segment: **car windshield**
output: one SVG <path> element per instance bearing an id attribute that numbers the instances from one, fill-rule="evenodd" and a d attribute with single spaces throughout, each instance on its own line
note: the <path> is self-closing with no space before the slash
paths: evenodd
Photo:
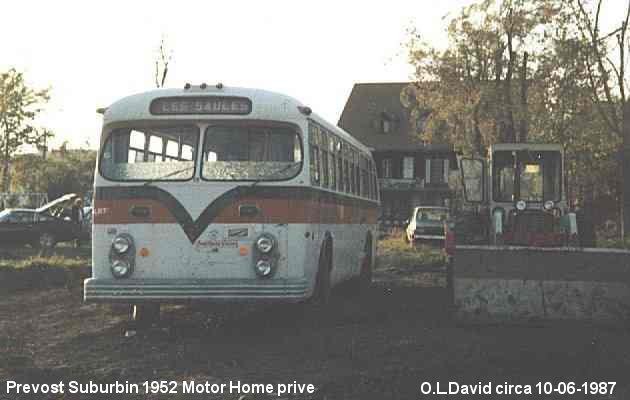
<path id="1" fill-rule="evenodd" d="M 447 220 L 449 215 L 448 211 L 440 209 L 421 209 L 417 211 L 416 221 L 420 223 L 427 222 L 441 222 Z"/>
<path id="2" fill-rule="evenodd" d="M 202 158 L 202 178 L 210 180 L 285 180 L 295 176 L 302 168 L 302 150 L 300 138 L 294 129 L 282 126 L 211 126 L 206 130 Z"/>
<path id="3" fill-rule="evenodd" d="M 100 172 L 106 178 L 118 181 L 188 180 L 194 176 L 196 154 L 198 139 L 198 128 L 191 125 L 159 127 L 138 126 L 115 129 L 109 136 L 100 156 Z"/>
<path id="4" fill-rule="evenodd" d="M 7 222 L 11 213 L 9 210 L 4 210 L 0 212 L 0 222 Z"/>

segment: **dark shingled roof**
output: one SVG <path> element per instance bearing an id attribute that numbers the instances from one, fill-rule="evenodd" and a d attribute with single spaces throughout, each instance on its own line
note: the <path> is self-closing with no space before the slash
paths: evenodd
<path id="1" fill-rule="evenodd" d="M 414 134 L 409 117 L 409 112 L 400 101 L 400 96 L 403 89 L 408 86 L 410 82 L 397 82 L 395 83 L 356 83 L 353 88 L 339 120 L 338 125 L 368 147 L 378 151 L 389 150 L 407 150 L 448 151 L 452 148 L 447 145 L 426 145 Z M 382 133 L 380 122 L 384 118 L 390 120 L 392 124 L 392 131 L 388 133 Z"/>

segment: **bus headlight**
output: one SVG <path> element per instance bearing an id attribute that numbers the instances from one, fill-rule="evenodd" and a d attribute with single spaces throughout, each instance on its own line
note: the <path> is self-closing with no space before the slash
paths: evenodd
<path id="1" fill-rule="evenodd" d="M 123 254 L 127 252 L 131 246 L 131 241 L 128 237 L 124 236 L 119 236 L 114 239 L 114 240 L 112 244 L 112 247 L 114 251 L 118 254 Z"/>
<path id="2" fill-rule="evenodd" d="M 257 262 L 255 266 L 255 270 L 256 274 L 262 277 L 269 277 L 272 271 L 272 265 L 270 261 L 265 259 L 262 259 Z"/>
<path id="3" fill-rule="evenodd" d="M 116 278 L 124 278 L 130 275 L 131 271 L 131 267 L 130 263 L 125 260 L 117 260 L 112 263 L 111 268 L 112 275 Z"/>
<path id="4" fill-rule="evenodd" d="M 520 211 L 524 211 L 526 209 L 527 205 L 525 201 L 523 200 L 519 200 L 516 204 L 516 209 Z"/>
<path id="5" fill-rule="evenodd" d="M 256 242 L 256 246 L 259 251 L 264 254 L 266 254 L 272 251 L 274 247 L 275 242 L 273 238 L 269 236 L 266 235 L 260 236 Z"/>
<path id="6" fill-rule="evenodd" d="M 548 211 L 550 211 L 554 206 L 555 205 L 553 201 L 551 200 L 549 200 L 544 203 L 544 209 Z"/>

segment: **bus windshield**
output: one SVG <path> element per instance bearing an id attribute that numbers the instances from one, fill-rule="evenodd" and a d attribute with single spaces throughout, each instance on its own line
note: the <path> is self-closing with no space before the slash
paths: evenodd
<path id="1" fill-rule="evenodd" d="M 180 126 L 156 127 L 132 127 L 116 129 L 112 131 L 106 142 L 101 155 L 100 168 L 101 173 L 105 178 L 117 181 L 124 181 L 183 180 L 191 179 L 194 175 L 196 154 L 199 132 L 197 126 L 184 125 Z"/>
<path id="2" fill-rule="evenodd" d="M 210 126 L 205 132 L 201 177 L 208 180 L 284 180 L 293 177 L 301 170 L 302 162 L 302 149 L 299 136 L 293 129 L 285 127 L 239 126 Z"/>
<path id="3" fill-rule="evenodd" d="M 561 197 L 561 154 L 556 151 L 498 151 L 493 154 L 493 195 L 495 201 L 516 201 L 520 200 L 536 202 L 541 202 L 549 200 L 559 201 Z"/>

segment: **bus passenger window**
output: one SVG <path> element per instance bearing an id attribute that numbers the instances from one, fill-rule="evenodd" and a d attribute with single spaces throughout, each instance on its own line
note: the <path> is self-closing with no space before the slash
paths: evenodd
<path id="1" fill-rule="evenodd" d="M 166 149 L 166 160 L 169 161 L 174 160 L 178 160 L 179 154 L 179 147 L 178 143 L 172 140 L 168 140 L 167 142 Z"/>
<path id="2" fill-rule="evenodd" d="M 324 146 L 321 150 L 321 156 L 322 164 L 321 168 L 322 174 L 322 186 L 328 188 L 329 186 L 329 175 L 328 156 L 328 152 L 326 151 Z"/>
<path id="3" fill-rule="evenodd" d="M 330 155 L 330 188 L 334 190 L 336 190 L 337 186 L 336 181 L 336 169 L 337 171 L 336 162 L 336 158 L 333 152 Z"/>
<path id="4" fill-rule="evenodd" d="M 313 175 L 315 184 L 318 185 L 320 184 L 320 170 L 319 155 L 319 151 L 318 147 L 314 146 L 312 147 L 313 151 L 313 157 L 312 157 L 314 168 Z"/>
<path id="5" fill-rule="evenodd" d="M 194 150 L 192 146 L 184 144 L 182 148 L 181 160 L 186 161 L 192 161 L 194 156 Z"/>
<path id="6" fill-rule="evenodd" d="M 347 159 L 345 159 L 344 162 L 344 191 L 348 193 L 351 192 L 351 188 L 350 183 L 351 179 L 350 178 L 350 174 L 349 163 Z"/>
<path id="7" fill-rule="evenodd" d="M 340 191 L 344 191 L 343 176 L 343 160 L 340 155 L 337 162 L 338 166 L 337 181 L 337 190 Z"/>

